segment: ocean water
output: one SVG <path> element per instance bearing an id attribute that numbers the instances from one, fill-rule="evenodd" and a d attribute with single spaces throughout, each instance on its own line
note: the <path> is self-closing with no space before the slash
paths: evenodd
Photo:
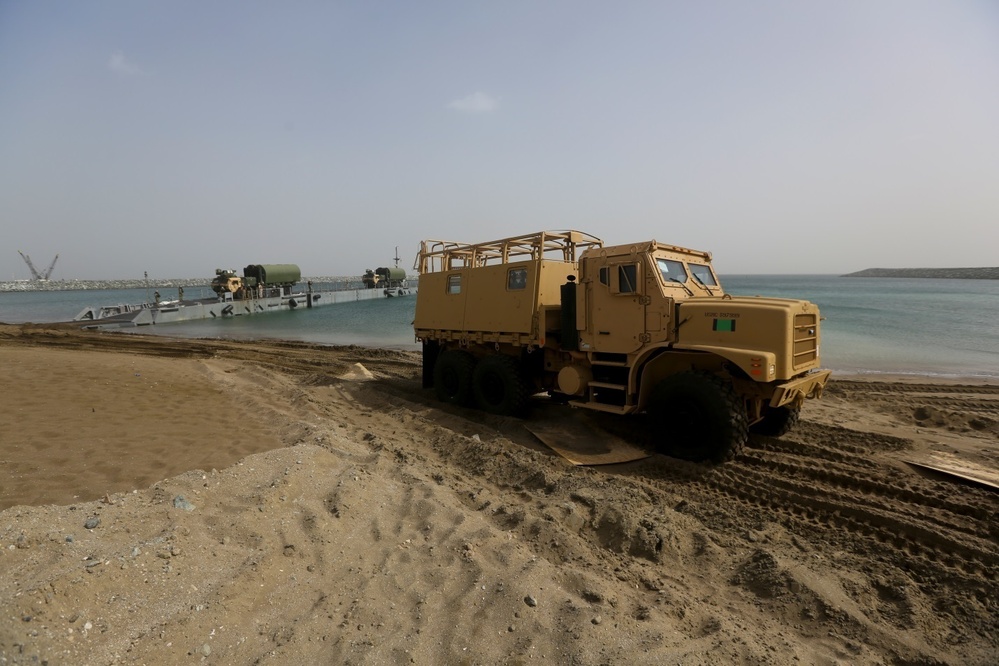
<path id="1" fill-rule="evenodd" d="M 725 275 L 720 277 L 726 291 L 734 295 L 777 296 L 808 299 L 819 305 L 824 321 L 821 353 L 824 366 L 841 372 L 973 377 L 999 380 L 999 280 L 958 280 L 845 278 L 833 276 Z M 162 325 L 122 330 L 195 338 L 275 338 L 334 345 L 350 344 L 418 350 L 412 331 L 415 296 L 349 303 L 249 317 Z M 146 289 L 92 291 L 0 292 L 0 322 L 13 323 L 31 322 L 42 323 L 70 320 L 85 307 L 123 303 L 139 303 L 147 300 Z M 185 288 L 185 296 L 191 298 L 213 295 L 208 288 Z M 173 295 L 163 290 L 164 300 Z"/>
<path id="2" fill-rule="evenodd" d="M 999 280 L 982 280 L 898 278 L 847 278 L 832 276 L 730 276 L 721 278 L 726 291 L 735 295 L 765 295 L 807 299 L 819 305 L 823 319 L 821 356 L 825 367 L 844 372 L 999 378 Z"/>

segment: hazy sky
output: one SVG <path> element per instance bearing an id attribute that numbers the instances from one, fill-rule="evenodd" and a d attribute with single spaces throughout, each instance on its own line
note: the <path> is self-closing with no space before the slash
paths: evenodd
<path id="1" fill-rule="evenodd" d="M 298 263 L 306 275 L 352 274 L 391 264 L 396 245 L 408 270 L 422 237 L 475 242 L 549 229 L 580 228 L 612 244 L 652 240 L 713 251 L 719 273 L 842 273 L 874 266 L 999 266 L 999 2 L 992 0 L 689 1 L 285 2 L 155 0 L 0 2 L 0 280 L 30 277 L 17 251 L 27 252 L 41 269 L 60 253 L 53 279 L 195 277 L 254 263 Z"/>

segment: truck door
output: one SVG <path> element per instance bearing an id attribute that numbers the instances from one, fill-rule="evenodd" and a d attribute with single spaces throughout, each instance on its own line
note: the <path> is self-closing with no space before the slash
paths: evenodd
<path id="1" fill-rule="evenodd" d="M 594 271 L 587 286 L 587 301 L 588 327 L 580 333 L 581 349 L 588 351 L 612 353 L 630 353 L 642 346 L 646 330 L 643 266 L 639 257 L 613 257 L 594 262 Z M 582 343 L 589 343 L 588 348 Z"/>

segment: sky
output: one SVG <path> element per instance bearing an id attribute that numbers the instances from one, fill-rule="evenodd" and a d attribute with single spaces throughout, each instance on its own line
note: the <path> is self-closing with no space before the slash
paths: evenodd
<path id="1" fill-rule="evenodd" d="M 216 269 L 263 263 L 297 263 L 306 276 L 353 275 L 394 262 L 410 270 L 421 239 L 481 242 L 543 230 L 579 229 L 615 245 L 653 240 L 713 252 L 716 271 L 725 274 L 840 274 L 871 267 L 999 266 L 999 3 L 992 0 L 733 0 L 592 2 L 585 0 L 264 2 L 251 0 L 0 1 L 0 280 L 30 278 L 19 249 L 42 270 L 59 254 L 52 280 L 211 277 Z"/>

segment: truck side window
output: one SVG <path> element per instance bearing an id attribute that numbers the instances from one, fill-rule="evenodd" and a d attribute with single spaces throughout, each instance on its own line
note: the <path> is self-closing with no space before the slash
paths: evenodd
<path id="1" fill-rule="evenodd" d="M 633 293 L 637 291 L 637 267 L 635 264 L 619 265 L 619 293 Z"/>
<path id="2" fill-rule="evenodd" d="M 522 290 L 526 288 L 527 272 L 525 268 L 517 268 L 508 270 L 508 290 Z"/>
<path id="3" fill-rule="evenodd" d="M 601 267 L 599 270 L 599 282 L 605 286 L 609 286 L 610 282 L 609 273 L 609 267 Z"/>
<path id="4" fill-rule="evenodd" d="M 447 294 L 461 294 L 461 274 L 456 274 L 454 275 L 449 275 L 447 283 Z"/>
<path id="5" fill-rule="evenodd" d="M 714 278 L 711 270 L 708 265 L 691 263 L 689 265 L 691 271 L 697 280 L 707 286 L 717 286 L 717 283 Z"/>

